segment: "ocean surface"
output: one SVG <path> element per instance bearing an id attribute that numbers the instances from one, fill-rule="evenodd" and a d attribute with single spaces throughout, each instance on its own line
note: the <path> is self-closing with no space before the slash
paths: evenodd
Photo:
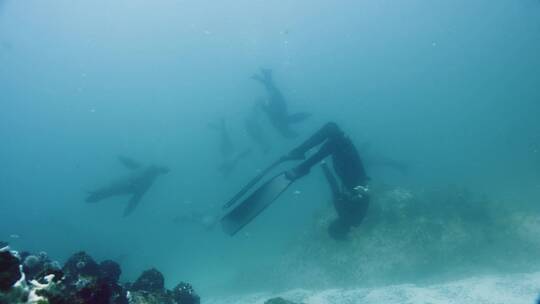
<path id="1" fill-rule="evenodd" d="M 275 1 L 253 0 L 74 1 L 0 0 L 0 241 L 7 241 L 13 249 L 34 252 L 44 251 L 61 262 L 82 249 L 98 260 L 113 259 L 122 265 L 122 282 L 134 281 L 142 271 L 154 267 L 162 271 L 169 289 L 181 281 L 192 283 L 204 303 L 263 303 L 266 296 L 279 295 L 307 303 L 533 303 L 540 290 L 540 1 L 536 0 Z M 370 205 L 363 223 L 351 231 L 346 240 L 332 240 L 326 229 L 335 216 L 330 189 L 318 165 L 288 188 L 272 205 L 232 237 L 223 232 L 218 220 L 227 211 L 221 207 L 256 175 L 329 122 L 335 122 L 357 147 L 369 177 Z M 105 187 L 115 187 L 148 166 L 165 166 L 170 172 L 158 176 L 129 215 L 123 216 L 130 196 L 114 196 L 95 203 L 86 203 L 89 194 Z M 254 78 L 269 69 L 290 114 L 308 113 L 288 125 L 291 134 L 284 134 L 271 115 L 272 95 Z M 288 161 L 268 174 L 261 182 L 298 163 Z M 336 301 L 333 292 L 344 296 Z M 418 292 L 426 296 L 415 301 Z"/>

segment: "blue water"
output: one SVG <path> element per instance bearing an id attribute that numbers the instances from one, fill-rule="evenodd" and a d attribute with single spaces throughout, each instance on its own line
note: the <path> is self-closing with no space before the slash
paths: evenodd
<path id="1" fill-rule="evenodd" d="M 164 273 L 169 288 L 181 280 L 192 282 L 202 295 L 299 286 L 265 278 L 287 277 L 280 267 L 286 254 L 303 241 L 308 248 L 314 220 L 327 208 L 330 194 L 318 169 L 302 180 L 234 239 L 215 229 L 209 231 L 193 223 L 174 223 L 173 217 L 195 213 L 215 214 L 237 190 L 261 169 L 329 121 L 336 121 L 356 144 L 369 142 L 370 152 L 406 162 L 411 170 L 405 175 L 383 168 L 367 168 L 374 184 L 405 188 L 417 193 L 454 184 L 513 208 L 516 214 L 538 216 L 540 184 L 540 1 L 530 0 L 305 1 L 101 1 L 29 1 L 3 0 L 0 4 L 0 238 L 10 242 L 13 247 L 31 251 L 44 250 L 61 261 L 77 250 L 85 250 L 97 259 L 111 258 L 121 261 L 124 280 L 134 280 L 142 270 L 155 266 Z M 252 113 L 254 101 L 266 95 L 261 86 L 248 78 L 261 67 L 272 68 L 278 85 L 288 101 L 291 112 L 306 111 L 313 115 L 306 121 L 294 126 L 299 138 L 283 139 L 264 118 L 260 119 L 272 149 L 263 155 L 244 131 L 244 119 Z M 84 193 L 129 173 L 115 158 L 124 154 L 146 164 L 168 165 L 172 172 L 158 179 L 132 216 L 121 218 L 126 198 L 113 199 L 97 204 L 84 204 Z M 236 151 L 253 146 L 253 153 L 226 179 L 216 170 L 221 161 L 218 136 L 207 125 L 225 117 Z M 327 251 L 338 250 L 347 257 L 358 255 L 354 248 L 328 241 Z M 313 274 L 305 273 L 307 286 Z M 352 279 L 347 284 L 363 284 Z"/>

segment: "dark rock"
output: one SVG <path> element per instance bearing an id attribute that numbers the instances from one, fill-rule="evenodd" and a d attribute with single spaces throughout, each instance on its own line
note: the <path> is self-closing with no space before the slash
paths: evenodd
<path id="1" fill-rule="evenodd" d="M 78 290 L 76 294 L 78 299 L 82 300 L 82 303 L 95 304 L 105 303 L 109 303 L 109 299 L 110 299 L 113 293 L 111 286 L 106 282 L 102 280 L 98 280 L 93 282 Z"/>
<path id="2" fill-rule="evenodd" d="M 127 298 L 127 291 L 121 286 L 117 284 L 112 284 L 111 286 L 112 294 L 110 299 L 110 303 L 113 304 L 128 304 L 129 302 Z"/>
<path id="3" fill-rule="evenodd" d="M 50 264 L 46 264 L 41 271 L 37 274 L 36 273 L 35 280 L 43 284 L 47 283 L 46 282 L 45 277 L 52 274 L 54 276 L 52 280 L 55 284 L 61 281 L 64 276 L 64 275 L 63 271 L 55 267 Z"/>
<path id="4" fill-rule="evenodd" d="M 199 304 L 200 302 L 200 298 L 196 293 L 193 288 L 190 284 L 184 282 L 180 282 L 172 291 L 172 297 L 174 301 L 178 304 Z"/>
<path id="5" fill-rule="evenodd" d="M 129 282 L 125 282 L 123 285 L 126 290 L 132 290 L 133 283 Z"/>
<path id="6" fill-rule="evenodd" d="M 31 253 L 26 251 L 19 251 L 19 257 L 21 261 L 24 261 L 26 258 L 27 257 L 30 255 L 31 255 Z"/>
<path id="7" fill-rule="evenodd" d="M 45 252 L 34 255 L 27 252 L 22 253 L 24 260 L 14 256 L 8 251 L 2 251 L 0 255 L 0 304 L 13 302 L 12 298 L 5 302 L 1 291 L 9 289 L 22 275 L 19 269 L 21 264 L 26 271 L 26 280 L 34 279 L 43 284 L 48 282 L 46 276 L 55 275 L 52 279 L 53 284 L 44 289 L 35 290 L 36 294 L 47 299 L 43 303 L 57 304 L 129 304 L 126 289 L 117 283 L 121 272 L 120 266 L 112 261 L 105 261 L 98 265 L 90 256 L 83 252 L 79 252 L 71 256 L 62 269 L 57 262 L 50 260 Z M 161 278 L 161 286 L 156 281 L 156 275 L 151 273 L 143 278 L 142 282 L 149 281 L 156 286 L 160 286 L 163 291 L 163 276 L 158 273 Z M 171 303 L 166 293 L 162 292 L 156 295 L 167 300 L 155 303 Z M 20 299 L 14 300 L 18 303 L 26 303 L 27 294 L 22 294 Z"/>
<path id="8" fill-rule="evenodd" d="M 8 246 L 9 244 L 9 243 L 4 241 L 0 241 L 0 249 L 1 249 Z"/>
<path id="9" fill-rule="evenodd" d="M 30 255 L 26 255 L 23 261 L 23 270 L 25 274 L 28 281 L 35 279 L 38 274 L 43 272 L 48 262 L 46 259 L 41 256 L 37 255 L 29 254 Z"/>
<path id="10" fill-rule="evenodd" d="M 104 280 L 110 283 L 117 283 L 120 277 L 121 273 L 121 269 L 119 264 L 111 260 L 106 260 L 102 262 L 101 262 L 99 266 L 99 277 Z"/>
<path id="11" fill-rule="evenodd" d="M 76 283 L 68 284 L 64 281 L 61 281 L 52 287 L 38 291 L 38 295 L 45 297 L 50 304 L 99 304 L 103 303 L 112 304 L 129 304 L 126 292 L 120 285 L 110 283 L 100 279 L 92 280 L 81 279 Z"/>
<path id="12" fill-rule="evenodd" d="M 7 250 L 0 252 L 0 291 L 7 291 L 15 283 L 21 278 L 21 275 L 19 267 L 20 260 L 12 254 Z"/>
<path id="13" fill-rule="evenodd" d="M 86 253 L 81 251 L 72 255 L 64 265 L 63 269 L 62 269 L 66 277 L 66 280 L 70 283 L 78 280 L 79 276 L 94 277 L 98 277 L 99 273 L 99 267 L 97 263 Z"/>
<path id="14" fill-rule="evenodd" d="M 132 304 L 176 304 L 172 299 L 167 293 L 151 293 L 144 291 L 130 291 L 130 299 L 129 303 Z"/>
<path id="15" fill-rule="evenodd" d="M 103 303 L 112 304 L 124 304 L 128 303 L 125 293 L 121 287 L 116 285 L 112 285 L 102 280 L 97 280 L 95 281 L 87 281 L 85 284 L 78 287 L 73 285 L 66 285 L 61 283 L 53 288 L 44 289 L 38 291 L 38 295 L 42 296 L 48 299 L 48 303 L 53 304 L 99 304 Z"/>
<path id="16" fill-rule="evenodd" d="M 135 282 L 131 287 L 133 291 L 144 291 L 152 293 L 155 292 L 164 292 L 164 277 L 159 271 L 153 268 L 143 272 L 139 278 Z"/>
<path id="17" fill-rule="evenodd" d="M 26 256 L 23 262 L 23 266 L 29 269 L 35 268 L 40 262 L 40 260 L 38 256 L 34 255 L 30 255 Z"/>
<path id="18" fill-rule="evenodd" d="M 50 304 L 71 304 L 80 303 L 74 295 L 69 293 L 64 286 L 60 286 L 56 288 L 51 288 L 39 290 L 35 293 L 39 296 L 46 298 Z"/>
<path id="19" fill-rule="evenodd" d="M 264 302 L 264 304 L 296 304 L 295 302 L 289 301 L 284 299 L 280 297 L 275 297 L 277 298 L 272 298 Z"/>

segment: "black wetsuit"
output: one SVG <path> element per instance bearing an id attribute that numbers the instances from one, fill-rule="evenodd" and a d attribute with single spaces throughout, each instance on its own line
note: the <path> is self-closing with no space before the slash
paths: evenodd
<path id="1" fill-rule="evenodd" d="M 338 217 L 329 227 L 330 234 L 335 238 L 344 238 L 347 234 L 351 227 L 358 226 L 362 221 L 367 211 L 369 204 L 369 197 L 366 192 L 359 193 L 358 189 L 365 190 L 369 179 L 366 174 L 361 158 L 356 148 L 349 138 L 344 135 L 344 134 L 335 123 L 328 123 L 301 145 L 289 153 L 287 158 L 292 159 L 304 159 L 306 152 L 315 147 L 322 144 L 321 148 L 298 166 L 287 173 L 288 177 L 293 180 L 301 177 L 309 173 L 310 169 L 328 156 L 332 156 L 333 165 L 334 171 L 341 182 L 341 187 L 328 167 L 324 165 L 325 175 L 333 192 L 333 201 Z"/>

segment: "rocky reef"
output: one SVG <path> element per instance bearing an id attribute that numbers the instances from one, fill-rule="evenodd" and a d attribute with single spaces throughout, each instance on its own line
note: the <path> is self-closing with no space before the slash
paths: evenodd
<path id="1" fill-rule="evenodd" d="M 11 254 L 8 250 L 0 252 L 0 268 L 2 271 L 0 274 L 0 291 L 3 292 L 9 290 L 11 286 L 12 286 L 21 278 L 21 274 L 19 270 L 20 266 L 19 265 L 19 259 Z"/>
<path id="2" fill-rule="evenodd" d="M 51 260 L 45 252 L 35 254 L 13 251 L 5 245 L 0 251 L 0 304 L 17 303 L 48 304 L 130 304 L 200 304 L 200 299 L 190 284 L 181 282 L 172 290 L 166 290 L 165 285 L 165 279 L 159 271 L 153 268 L 143 272 L 133 284 L 119 282 L 121 271 L 120 265 L 113 261 L 107 260 L 97 263 L 91 256 L 84 252 L 77 252 L 70 257 L 61 268 L 58 262 Z"/>

